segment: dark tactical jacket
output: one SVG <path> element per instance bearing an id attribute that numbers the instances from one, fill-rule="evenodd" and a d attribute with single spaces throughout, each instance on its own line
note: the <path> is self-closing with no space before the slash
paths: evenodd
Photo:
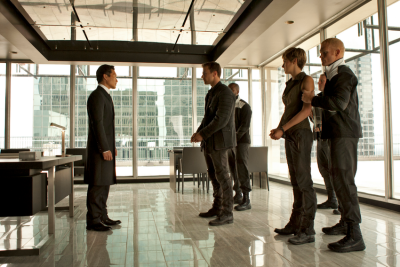
<path id="1" fill-rule="evenodd" d="M 322 139 L 343 138 L 362 138 L 362 130 L 359 111 L 359 104 L 357 90 L 357 86 L 358 82 L 357 78 L 349 67 L 345 65 L 340 65 L 338 68 L 338 74 L 334 76 L 331 80 L 327 80 L 323 94 L 315 96 L 312 101 L 312 106 L 324 109 L 322 124 Z"/>
<path id="2" fill-rule="evenodd" d="M 234 122 L 235 96 L 227 86 L 220 82 L 208 91 L 205 100 L 205 112 L 204 117 L 197 131 L 203 138 L 201 145 L 207 153 L 212 153 L 217 150 L 232 148 L 236 146 L 236 134 Z"/>
<path id="3" fill-rule="evenodd" d="M 250 134 L 249 132 L 251 119 L 252 115 L 252 111 L 250 106 L 247 102 L 243 100 L 238 96 L 236 100 L 235 107 L 235 121 L 236 135 L 237 143 L 246 143 L 250 144 L 251 142 Z"/>

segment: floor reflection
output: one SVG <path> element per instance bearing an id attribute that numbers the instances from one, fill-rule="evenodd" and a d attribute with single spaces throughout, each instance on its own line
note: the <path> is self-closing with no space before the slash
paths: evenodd
<path id="1" fill-rule="evenodd" d="M 217 227 L 210 227 L 207 219 L 198 217 L 198 213 L 210 209 L 212 201 L 212 191 L 208 194 L 187 181 L 184 194 L 172 193 L 168 183 L 138 184 L 121 184 L 112 187 L 108 203 L 110 218 L 122 220 L 122 224 L 107 232 L 94 232 L 85 230 L 85 217 L 86 185 L 76 185 L 76 203 L 80 207 L 74 218 L 70 218 L 67 212 L 56 211 L 56 233 L 51 236 L 47 236 L 47 213 L 43 212 L 30 217 L 0 217 L 0 249 L 21 248 L 34 246 L 48 238 L 46 245 L 42 250 L 40 256 L 18 257 L 0 257 L 0 266 L 39 266 L 43 267 L 54 266 L 161 266 L 198 267 L 209 266 L 213 267 L 228 266 L 322 266 L 326 267 L 349 266 L 353 267 L 376 266 L 400 266 L 400 215 L 394 212 L 365 205 L 361 205 L 363 217 L 362 229 L 367 247 L 366 251 L 346 254 L 337 254 L 327 250 L 327 244 L 339 240 L 340 236 L 329 236 L 322 234 L 320 229 L 325 226 L 334 225 L 340 219 L 328 210 L 318 211 L 315 218 L 316 242 L 300 246 L 294 246 L 287 242 L 288 236 L 278 236 L 273 231 L 275 227 L 284 227 L 291 213 L 292 193 L 290 186 L 271 183 L 271 191 L 254 188 L 251 195 L 253 209 L 243 212 L 234 212 L 234 224 Z M 65 199 L 58 205 L 66 205 L 69 199 Z M 320 201 L 324 200 L 327 196 L 319 195 Z"/>

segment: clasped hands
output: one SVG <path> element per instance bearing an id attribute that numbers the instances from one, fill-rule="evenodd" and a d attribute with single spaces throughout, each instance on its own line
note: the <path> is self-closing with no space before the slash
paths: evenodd
<path id="1" fill-rule="evenodd" d="M 199 133 L 194 133 L 191 138 L 191 142 L 193 143 L 200 142 L 204 139 L 203 138 Z"/>

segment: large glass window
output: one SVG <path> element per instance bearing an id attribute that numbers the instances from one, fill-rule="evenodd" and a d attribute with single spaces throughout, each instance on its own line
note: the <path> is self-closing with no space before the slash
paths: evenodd
<path id="1" fill-rule="evenodd" d="M 5 138 L 4 140 L 5 134 L 5 85 L 6 85 L 5 80 L 6 64 L 4 63 L 0 63 L 0 112 L 0 149 L 4 148 L 5 146 Z"/>
<path id="2" fill-rule="evenodd" d="M 61 154 L 61 131 L 56 128 L 50 127 L 50 123 L 55 123 L 67 128 L 65 137 L 66 147 L 69 147 L 69 94 L 70 90 L 69 85 L 69 66 L 61 65 L 51 65 L 50 70 L 46 65 L 20 64 L 12 64 L 11 95 L 11 111 L 10 148 L 29 148 L 34 151 L 43 151 L 45 156 L 51 156 Z M 40 72 L 42 66 L 44 74 Z"/>
<path id="3" fill-rule="evenodd" d="M 396 74 L 400 72 L 399 64 L 396 59 L 400 58 L 400 38 L 399 40 L 400 34 L 398 31 L 389 31 L 389 40 L 395 42 L 389 46 L 390 64 L 390 74 L 392 111 L 393 135 L 394 176 L 393 185 L 393 197 L 399 199 L 400 197 L 400 123 L 397 118 L 400 113 L 400 105 L 397 105 L 396 102 L 400 97 L 400 93 L 398 89 L 400 86 L 400 82 Z M 398 15 L 400 11 L 400 1 L 395 3 L 387 8 L 388 18 L 388 25 L 392 27 L 400 27 L 400 18 Z"/>
<path id="4" fill-rule="evenodd" d="M 174 147 L 191 146 L 190 139 L 192 132 L 192 92 L 191 79 L 186 78 L 188 69 L 182 68 L 174 68 L 175 72 L 170 68 L 156 68 L 152 69 L 139 67 L 139 75 L 144 74 L 149 77 L 143 77 L 139 76 L 137 97 L 138 99 L 138 134 L 137 138 L 138 152 L 138 176 L 144 176 L 169 175 L 169 159 L 168 150 Z M 171 79 L 172 73 L 175 73 L 175 77 Z M 155 72 L 159 75 L 157 78 Z M 168 75 L 166 78 L 164 74 Z"/>

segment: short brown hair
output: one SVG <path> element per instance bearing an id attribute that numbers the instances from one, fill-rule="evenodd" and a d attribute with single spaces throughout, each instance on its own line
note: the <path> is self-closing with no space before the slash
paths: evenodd
<path id="1" fill-rule="evenodd" d="M 221 78 L 221 68 L 220 64 L 214 61 L 212 62 L 203 63 L 202 66 L 203 68 L 207 67 L 210 71 L 212 74 L 215 70 L 217 73 L 219 78 L 220 76 Z"/>
<path id="2" fill-rule="evenodd" d="M 306 64 L 307 58 L 306 54 L 304 50 L 300 48 L 291 47 L 284 52 L 282 56 L 283 59 L 286 59 L 292 62 L 295 59 L 297 59 L 297 64 L 300 69 L 303 69 L 304 65 Z"/>
<path id="3" fill-rule="evenodd" d="M 109 65 L 105 64 L 99 67 L 96 72 L 96 77 L 99 84 L 102 82 L 104 77 L 103 76 L 105 73 L 108 76 L 110 76 L 112 72 L 112 70 L 115 70 L 113 65 Z"/>

